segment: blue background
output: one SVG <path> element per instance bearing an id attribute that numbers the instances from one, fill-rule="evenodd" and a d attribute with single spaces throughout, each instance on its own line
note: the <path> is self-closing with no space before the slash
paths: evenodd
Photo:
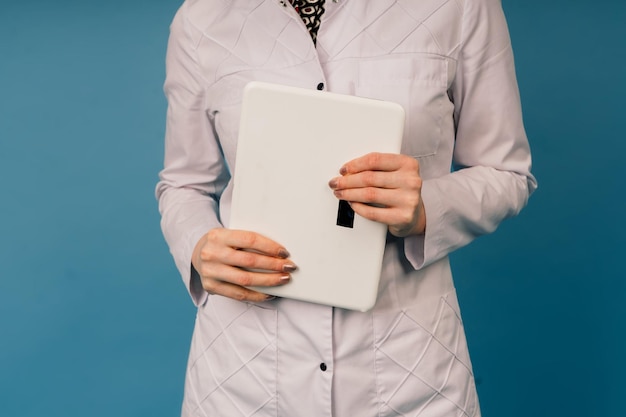
<path id="1" fill-rule="evenodd" d="M 179 0 L 94 0 L 0 1 L 0 416 L 171 416 L 179 414 L 186 357 L 195 314 L 160 233 L 158 211 L 152 192 L 162 163 L 165 103 L 162 87 L 168 27 Z M 626 139 L 622 127 L 626 89 L 626 4 L 622 1 L 504 0 L 513 40 L 526 121 L 540 187 L 521 216 L 503 224 L 499 231 L 454 254 L 453 264 L 485 417 L 626 416 L 626 312 L 625 175 L 621 163 L 626 153 Z"/>

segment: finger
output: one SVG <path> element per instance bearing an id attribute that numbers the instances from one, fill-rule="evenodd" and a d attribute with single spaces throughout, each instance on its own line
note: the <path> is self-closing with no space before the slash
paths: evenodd
<path id="1" fill-rule="evenodd" d="M 298 267 L 291 261 L 286 259 L 269 256 L 257 252 L 246 250 L 239 250 L 231 248 L 228 248 L 224 255 L 223 262 L 229 265 L 242 268 L 281 272 L 285 272 L 287 273 L 295 271 Z"/>
<path id="2" fill-rule="evenodd" d="M 204 265 L 199 272 L 202 278 L 204 288 L 208 291 L 215 292 L 215 288 L 220 282 L 224 282 L 244 287 L 252 286 L 265 287 L 272 287 L 287 284 L 291 279 L 290 273 L 271 273 L 257 272 L 218 263 Z"/>
<path id="3" fill-rule="evenodd" d="M 362 203 L 355 202 L 350 204 L 356 214 L 373 221 L 385 224 L 389 227 L 393 234 L 397 236 L 401 236 L 407 233 L 415 226 L 417 219 L 414 213 L 409 210 L 404 210 L 396 208 L 386 208 L 376 207 Z"/>
<path id="4" fill-rule="evenodd" d="M 288 251 L 280 244 L 260 234 L 251 231 L 247 231 L 226 229 L 214 229 L 215 231 L 216 237 L 222 244 L 239 249 L 249 249 L 271 256 L 284 259 L 290 256 Z"/>
<path id="5" fill-rule="evenodd" d="M 383 153 L 370 153 L 350 161 L 343 165 L 340 170 L 340 174 L 343 175 L 352 174 L 369 170 L 376 171 L 392 171 L 400 169 L 404 164 L 411 163 L 418 163 L 415 159 L 404 155 Z"/>
<path id="6" fill-rule="evenodd" d="M 332 189 L 337 190 L 353 188 L 373 187 L 382 188 L 399 188 L 403 183 L 402 178 L 407 175 L 399 171 L 393 171 L 389 172 L 379 171 L 364 171 L 361 172 L 331 179 L 329 185 Z"/>
<path id="7" fill-rule="evenodd" d="M 290 273 L 295 271 L 297 267 L 292 260 L 268 256 L 257 252 L 239 250 L 211 241 L 201 249 L 199 257 L 201 261 L 194 264 L 202 276 L 209 277 L 218 277 L 223 276 L 223 269 L 218 269 L 222 267 L 241 269 L 254 269 L 268 271 L 272 271 L 278 273 Z"/>
<path id="8" fill-rule="evenodd" d="M 387 224 L 394 223 L 394 213 L 392 213 L 393 209 L 386 207 L 376 207 L 365 203 L 357 202 L 350 202 L 350 204 L 355 213 L 361 216 L 370 220 Z"/>
<path id="9" fill-rule="evenodd" d="M 211 290 L 204 288 L 208 291 L 213 294 L 219 295 L 240 301 L 259 302 L 265 301 L 274 297 L 266 294 L 233 284 L 225 282 L 216 281 Z"/>
<path id="10" fill-rule="evenodd" d="M 367 187 L 363 188 L 353 188 L 342 190 L 335 190 L 334 195 L 339 199 L 348 201 L 351 203 L 359 202 L 357 203 L 373 204 L 378 206 L 391 207 L 399 206 L 404 202 L 401 194 L 394 190 L 372 187 Z"/>

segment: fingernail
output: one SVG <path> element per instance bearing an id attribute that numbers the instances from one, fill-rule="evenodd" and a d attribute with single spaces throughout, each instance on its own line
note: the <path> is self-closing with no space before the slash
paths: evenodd
<path id="1" fill-rule="evenodd" d="M 278 253 L 278 256 L 281 258 L 285 259 L 290 257 L 290 253 L 285 249 L 281 249 Z"/>
<path id="2" fill-rule="evenodd" d="M 267 295 L 265 299 L 265 301 L 269 301 L 273 300 L 277 298 L 276 296 L 268 295 Z"/>
<path id="3" fill-rule="evenodd" d="M 282 275 L 284 276 L 280 276 L 282 277 L 280 278 L 282 282 L 286 282 L 291 280 L 291 276 L 289 275 Z"/>
<path id="4" fill-rule="evenodd" d="M 333 189 L 337 188 L 338 184 L 338 183 L 337 179 L 333 179 L 329 181 L 329 184 L 330 188 L 334 188 Z"/>
<path id="5" fill-rule="evenodd" d="M 347 174 L 347 169 L 344 165 L 343 167 L 341 167 L 340 171 L 339 171 L 341 175 L 343 175 Z"/>
<path id="6" fill-rule="evenodd" d="M 284 272 L 294 272 L 297 268 L 298 267 L 294 264 L 292 264 L 286 263 L 288 264 L 284 264 L 282 270 Z"/>
<path id="7" fill-rule="evenodd" d="M 341 191 L 335 190 L 334 193 L 335 196 L 339 198 L 341 198 Z"/>

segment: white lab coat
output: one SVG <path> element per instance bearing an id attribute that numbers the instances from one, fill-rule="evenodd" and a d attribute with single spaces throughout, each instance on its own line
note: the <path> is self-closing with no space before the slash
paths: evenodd
<path id="1" fill-rule="evenodd" d="M 165 88 L 168 100 L 165 164 L 157 190 L 164 234 L 198 311 L 186 376 L 183 416 L 346 416 L 480 416 L 480 412 L 463 328 L 447 255 L 482 234 L 494 231 L 503 219 L 518 214 L 537 185 L 530 172 L 531 158 L 523 125 L 509 34 L 499 0 L 327 0 L 315 48 L 301 19 L 288 3 L 277 0 L 186 0 L 171 25 Z M 204 233 L 215 227 L 228 226 L 242 88 L 251 79 L 315 89 L 320 83 L 329 91 L 394 101 L 404 106 L 407 116 L 402 153 L 418 158 L 424 183 L 422 193 L 427 219 L 426 235 L 404 238 L 388 237 L 377 304 L 370 312 L 361 313 L 285 299 L 256 304 L 238 302 L 204 292 L 190 263 L 193 248 Z"/>

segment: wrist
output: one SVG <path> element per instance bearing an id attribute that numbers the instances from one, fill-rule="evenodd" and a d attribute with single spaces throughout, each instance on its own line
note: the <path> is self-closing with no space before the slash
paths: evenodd
<path id="1" fill-rule="evenodd" d="M 423 202 L 420 202 L 418 209 L 418 217 L 414 230 L 414 234 L 417 235 L 423 235 L 425 234 L 426 224 L 426 214 Z"/>

